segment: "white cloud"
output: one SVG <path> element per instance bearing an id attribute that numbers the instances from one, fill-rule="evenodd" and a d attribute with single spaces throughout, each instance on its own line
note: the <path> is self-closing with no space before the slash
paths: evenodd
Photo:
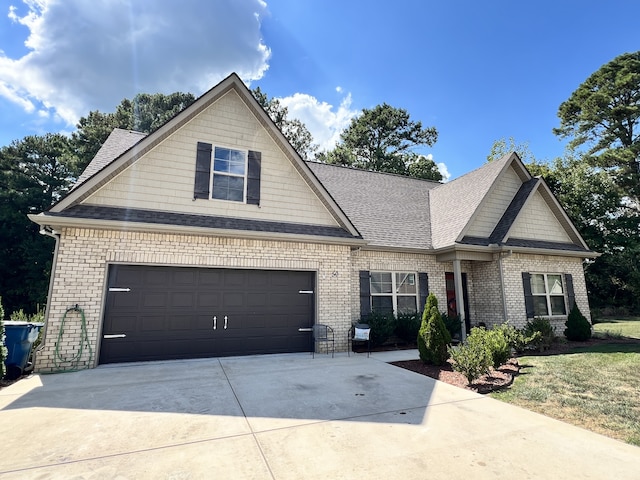
<path id="1" fill-rule="evenodd" d="M 351 121 L 360 111 L 351 109 L 351 95 L 347 94 L 337 108 L 326 102 L 321 102 L 314 97 L 307 94 L 295 93 L 294 95 L 278 99 L 282 105 L 288 108 L 290 118 L 297 118 L 304 123 L 312 135 L 320 151 L 333 149 L 339 139 L 340 133 L 349 125 Z"/>
<path id="2" fill-rule="evenodd" d="M 30 33 L 24 44 L 31 51 L 20 58 L 10 58 L 0 50 L 0 95 L 29 112 L 44 112 L 71 125 L 91 110 L 113 111 L 123 98 L 130 98 L 139 92 L 154 93 L 189 92 L 199 95 L 233 71 L 247 82 L 261 78 L 268 68 L 269 50 L 261 39 L 260 20 L 266 13 L 266 3 L 261 0 L 229 0 L 213 2 L 194 0 L 115 1 L 109 0 L 22 0 L 25 6 L 9 8 L 8 18 L 29 28 Z"/>
<path id="3" fill-rule="evenodd" d="M 443 178 L 442 182 L 446 182 L 450 180 L 451 175 L 445 163 L 441 162 L 440 162 L 436 164 L 440 173 L 442 174 Z"/>

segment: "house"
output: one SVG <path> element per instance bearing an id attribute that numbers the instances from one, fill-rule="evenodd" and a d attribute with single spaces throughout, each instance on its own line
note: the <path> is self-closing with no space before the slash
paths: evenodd
<path id="1" fill-rule="evenodd" d="M 71 191 L 48 211 L 29 217 L 57 240 L 47 310 L 47 334 L 35 366 L 40 372 L 55 369 L 60 357 L 71 356 L 84 340 L 84 368 L 105 363 L 250 354 L 311 351 L 310 327 L 315 323 L 329 324 L 336 331 L 336 349 L 345 351 L 349 327 L 372 310 L 419 311 L 430 291 L 449 312 L 464 315 L 467 328 L 481 322 L 491 326 L 508 320 L 518 327 L 534 316 L 549 316 L 555 325 L 562 325 L 574 301 L 588 317 L 589 309 L 582 262 L 597 255 L 590 251 L 543 180 L 532 177 L 516 154 L 510 154 L 446 184 L 303 161 L 234 73 L 150 135 L 115 129 Z M 76 305 L 84 312 L 85 329 L 73 311 L 61 331 L 61 321 L 67 309 Z"/>

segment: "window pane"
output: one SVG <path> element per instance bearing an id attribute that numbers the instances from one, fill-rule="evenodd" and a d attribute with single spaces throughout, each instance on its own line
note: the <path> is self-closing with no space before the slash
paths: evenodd
<path id="1" fill-rule="evenodd" d="M 533 294 L 545 294 L 546 292 L 545 288 L 544 275 L 540 274 L 531 274 L 531 285 Z"/>
<path id="2" fill-rule="evenodd" d="M 534 296 L 533 298 L 534 316 L 548 316 L 549 314 L 547 307 L 547 296 Z"/>
<path id="3" fill-rule="evenodd" d="M 244 175 L 245 171 L 245 163 L 243 159 L 241 162 L 230 162 L 229 168 L 229 172 L 233 174 L 240 175 Z"/>
<path id="4" fill-rule="evenodd" d="M 215 172 L 228 173 L 229 171 L 229 161 L 227 160 L 221 160 L 216 158 L 214 161 L 214 170 Z"/>
<path id="5" fill-rule="evenodd" d="M 566 310 L 565 305 L 564 296 L 551 296 L 550 299 L 551 303 L 552 315 L 566 315 Z"/>
<path id="6" fill-rule="evenodd" d="M 218 199 L 243 202 L 244 198 L 244 177 L 232 177 L 225 175 L 214 174 L 213 191 L 212 198 Z"/>
<path id="7" fill-rule="evenodd" d="M 392 293 L 392 274 L 385 272 L 371 272 L 371 293 Z"/>
<path id="8" fill-rule="evenodd" d="M 563 290 L 562 279 L 561 275 L 547 275 L 548 292 L 552 295 L 563 295 Z"/>
<path id="9" fill-rule="evenodd" d="M 230 159 L 230 156 L 231 150 L 225 148 L 215 147 L 215 156 L 214 154 L 215 159 L 228 160 Z"/>
<path id="10" fill-rule="evenodd" d="M 372 299 L 372 309 L 374 312 L 386 314 L 387 313 L 393 313 L 393 308 L 392 297 L 388 296 L 373 296 Z"/>
<path id="11" fill-rule="evenodd" d="M 405 294 L 416 293 L 416 288 L 415 273 L 396 273 L 396 293 Z"/>
<path id="12" fill-rule="evenodd" d="M 416 313 L 417 309 L 416 304 L 417 306 L 416 297 L 414 296 L 397 296 L 397 305 L 398 313 Z"/>

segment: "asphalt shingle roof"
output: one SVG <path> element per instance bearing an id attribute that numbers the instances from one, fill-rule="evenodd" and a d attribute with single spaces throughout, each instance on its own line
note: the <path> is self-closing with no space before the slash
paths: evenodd
<path id="1" fill-rule="evenodd" d="M 75 189 L 95 174 L 101 170 L 147 135 L 144 133 L 116 128 L 111 133 L 99 150 L 96 155 L 82 173 L 72 188 Z"/>
<path id="2" fill-rule="evenodd" d="M 429 212 L 429 192 L 441 185 L 436 182 L 397 175 L 374 172 L 313 162 L 306 162 L 310 168 L 361 234 L 371 245 L 393 247 L 429 249 L 431 245 L 431 232 Z"/>
<path id="3" fill-rule="evenodd" d="M 430 192 L 430 207 L 432 234 L 432 244 L 435 249 L 453 245 L 469 222 L 472 216 L 498 177 L 500 173 L 511 160 L 511 153 L 499 159 L 491 162 L 450 182 L 441 185 Z"/>
<path id="4" fill-rule="evenodd" d="M 228 217 L 197 215 L 158 211 L 89 205 L 77 205 L 57 213 L 49 212 L 45 215 L 58 217 L 79 218 L 116 221 L 124 221 L 136 223 L 159 224 L 229 230 L 238 230 L 271 233 L 282 233 L 340 238 L 354 238 L 348 231 L 339 227 L 253 220 Z"/>

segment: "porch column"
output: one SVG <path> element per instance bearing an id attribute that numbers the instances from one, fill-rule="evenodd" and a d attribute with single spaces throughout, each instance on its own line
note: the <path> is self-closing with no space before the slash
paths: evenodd
<path id="1" fill-rule="evenodd" d="M 456 259 L 457 260 L 453 260 L 453 265 L 454 283 L 456 303 L 457 308 L 461 323 L 461 340 L 464 341 L 467 335 L 466 329 L 463 286 L 462 282 L 461 261 Z"/>

